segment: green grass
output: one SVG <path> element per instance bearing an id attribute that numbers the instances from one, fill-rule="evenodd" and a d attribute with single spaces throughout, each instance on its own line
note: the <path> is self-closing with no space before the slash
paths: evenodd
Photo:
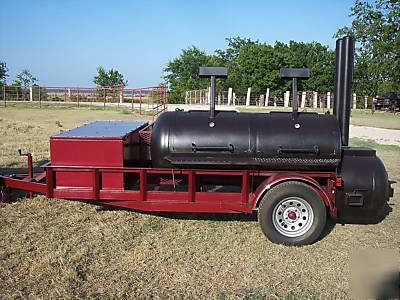
<path id="1" fill-rule="evenodd" d="M 381 223 L 374 225 L 337 225 L 321 240 L 313 245 L 298 248 L 275 245 L 266 240 L 257 223 L 252 218 L 228 215 L 180 214 L 173 213 L 155 214 L 126 210 L 115 210 L 81 202 L 46 198 L 40 195 L 32 200 L 23 198 L 8 204 L 0 210 L 0 299 L 27 298 L 153 298 L 164 299 L 168 298 L 233 299 L 343 299 L 350 298 L 349 280 L 351 255 L 364 248 L 393 249 L 398 250 L 400 246 L 399 209 L 400 205 L 399 182 L 393 186 L 396 192 L 390 203 L 392 211 Z M 75 127 L 89 121 L 106 119 L 121 120 L 144 119 L 141 115 L 121 113 L 118 109 L 61 108 L 41 109 L 11 107 L 0 109 L 0 173 L 25 170 L 25 159 L 18 156 L 17 150 L 19 146 L 25 151 L 33 151 L 35 165 L 49 158 L 48 139 L 54 133 Z M 351 144 L 361 146 L 372 146 L 385 163 L 391 180 L 400 181 L 400 156 L 397 148 L 377 145 L 372 142 L 352 139 Z"/>
<path id="2" fill-rule="evenodd" d="M 371 112 L 361 111 L 357 111 L 352 113 L 350 121 L 352 125 L 363 126 L 375 127 L 391 129 L 400 129 L 400 115 L 394 115 L 393 113 L 376 111 L 373 115 Z"/>

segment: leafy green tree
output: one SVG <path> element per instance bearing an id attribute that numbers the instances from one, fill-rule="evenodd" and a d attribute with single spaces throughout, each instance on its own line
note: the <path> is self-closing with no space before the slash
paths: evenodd
<path id="1" fill-rule="evenodd" d="M 14 81 L 13 85 L 17 86 L 28 87 L 34 85 L 37 80 L 37 78 L 32 75 L 29 70 L 25 69 L 23 69 L 16 77 L 16 78 Z"/>
<path id="2" fill-rule="evenodd" d="M 221 61 L 222 62 L 228 63 L 234 60 L 238 55 L 241 49 L 249 45 L 258 43 L 258 41 L 252 41 L 251 39 L 238 37 L 232 37 L 230 38 L 226 38 L 227 43 L 228 41 L 228 46 L 226 50 L 217 50 L 215 51 L 216 55 Z"/>
<path id="3" fill-rule="evenodd" d="M 334 81 L 335 55 L 334 51 L 329 49 L 328 47 L 316 42 L 309 43 L 289 41 L 289 62 L 288 60 L 289 67 L 305 67 L 310 69 L 310 78 L 304 81 L 300 81 L 299 88 L 303 90 L 325 92 L 332 91 L 334 87 Z"/>
<path id="4" fill-rule="evenodd" d="M 396 0 L 382 0 L 368 1 L 356 0 L 354 5 L 351 9 L 350 15 L 353 19 L 351 26 L 339 29 L 335 36 L 340 36 L 345 34 L 354 36 L 357 43 L 357 50 L 354 83 L 354 90 L 360 94 L 374 95 L 392 91 L 400 93 L 400 1 Z"/>
<path id="5" fill-rule="evenodd" d="M 188 48 L 183 50 L 179 57 L 168 62 L 167 66 L 164 70 L 164 79 L 170 87 L 169 101 L 173 103 L 178 103 L 183 101 L 184 97 L 184 92 L 187 90 L 203 89 L 208 87 L 209 83 L 208 79 L 199 78 L 198 73 L 199 66 L 211 66 L 213 61 L 212 56 L 206 54 L 205 52 L 194 46 Z"/>
<path id="6" fill-rule="evenodd" d="M 284 91 L 290 89 L 290 82 L 279 80 L 279 71 L 281 67 L 305 67 L 310 68 L 312 76 L 308 81 L 299 81 L 299 89 L 308 90 L 315 90 L 325 92 L 333 90 L 334 59 L 334 52 L 327 47 L 315 42 L 311 43 L 296 42 L 292 41 L 287 44 L 278 41 L 273 45 L 269 45 L 248 39 L 238 37 L 227 39 L 228 45 L 226 50 L 217 50 L 214 55 L 209 55 L 193 46 L 182 51 L 180 57 L 168 63 L 165 78 L 170 87 L 173 101 L 182 101 L 185 90 L 201 89 L 206 88 L 210 81 L 198 78 L 197 71 L 199 66 L 227 66 L 229 75 L 227 79 L 218 83 L 218 88 L 225 90 L 229 87 L 233 87 L 237 93 L 245 93 L 248 87 L 252 88 L 253 93 L 264 93 L 268 87 L 271 91 L 271 96 L 282 96 Z"/>
<path id="7" fill-rule="evenodd" d="M 124 79 L 123 75 L 118 71 L 111 68 L 108 72 L 101 66 L 100 65 L 97 69 L 97 74 L 94 78 L 93 82 L 98 86 L 106 87 L 107 86 L 113 86 L 122 85 L 126 86 L 128 81 Z"/>

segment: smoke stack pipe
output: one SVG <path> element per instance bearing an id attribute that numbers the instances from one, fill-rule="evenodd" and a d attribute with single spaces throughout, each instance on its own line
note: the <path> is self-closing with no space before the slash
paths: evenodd
<path id="1" fill-rule="evenodd" d="M 342 99 L 342 95 L 338 94 L 343 90 L 342 85 L 342 76 L 343 68 L 341 65 L 343 52 L 342 54 L 342 47 L 343 41 L 341 38 L 336 40 L 336 45 L 335 56 L 336 54 L 335 63 L 335 71 L 334 92 L 334 98 L 333 113 L 339 121 L 340 123 L 341 109 L 342 108 L 341 101 L 338 99 Z"/>
<path id="2" fill-rule="evenodd" d="M 355 44 L 353 38 L 349 36 L 346 36 L 336 41 L 336 60 L 335 81 L 334 110 L 334 114 L 338 119 L 341 132 L 342 144 L 344 146 L 348 146 L 349 142 L 349 130 L 350 112 L 351 102 L 352 86 L 354 66 L 354 50 Z"/>

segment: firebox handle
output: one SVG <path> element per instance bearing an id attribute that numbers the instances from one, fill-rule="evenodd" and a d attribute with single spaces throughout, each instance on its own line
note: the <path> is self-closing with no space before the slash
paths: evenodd
<path id="1" fill-rule="evenodd" d="M 234 151 L 234 147 L 231 143 L 227 146 L 197 146 L 193 141 L 192 146 L 192 152 L 199 152 L 203 151 L 208 152 L 229 152 L 233 153 Z"/>

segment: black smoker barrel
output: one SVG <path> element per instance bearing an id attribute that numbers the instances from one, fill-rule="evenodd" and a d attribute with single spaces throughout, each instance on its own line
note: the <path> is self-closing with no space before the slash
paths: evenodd
<path id="1" fill-rule="evenodd" d="M 151 140 L 151 154 L 153 166 L 160 168 L 229 168 L 233 169 L 253 168 L 285 170 L 289 169 L 306 170 L 335 170 L 341 160 L 340 130 L 336 118 L 331 115 L 321 115 L 314 113 L 300 113 L 294 121 L 291 113 L 287 112 L 257 113 L 241 113 L 229 111 L 216 111 L 213 121 L 214 126 L 210 126 L 209 111 L 176 111 L 174 112 L 165 112 L 159 116 L 154 124 Z"/>
<path id="2" fill-rule="evenodd" d="M 334 105 L 334 113 L 338 120 L 341 132 L 342 144 L 344 146 L 348 146 L 349 140 L 349 127 L 350 115 L 351 99 L 354 63 L 354 48 L 355 46 L 353 37 L 346 36 L 336 41 L 336 61 L 335 82 Z"/>

